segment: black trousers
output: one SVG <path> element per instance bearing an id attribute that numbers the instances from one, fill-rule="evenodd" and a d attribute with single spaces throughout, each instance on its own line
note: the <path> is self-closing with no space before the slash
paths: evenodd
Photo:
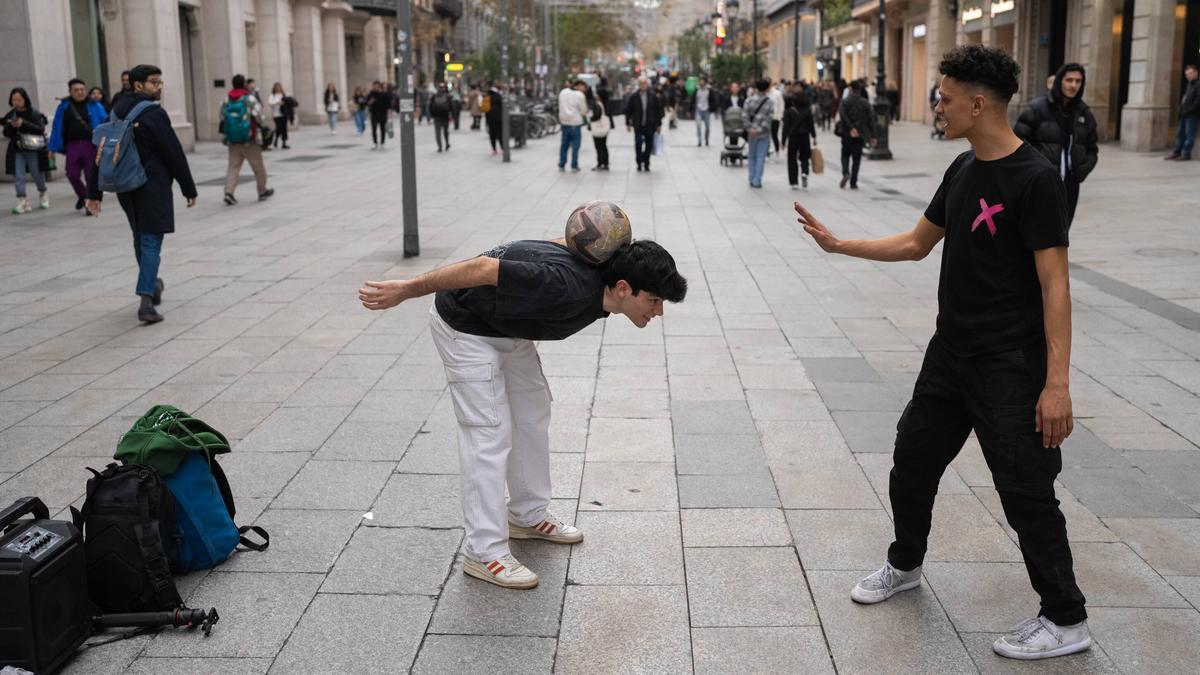
<path id="1" fill-rule="evenodd" d="M 288 137 L 288 128 L 286 116 L 278 116 L 273 118 L 275 129 L 274 145 L 277 146 L 281 143 L 285 146 L 287 145 Z"/>
<path id="2" fill-rule="evenodd" d="M 1061 448 L 1042 448 L 1042 435 L 1035 430 L 1035 408 L 1046 379 L 1046 352 L 1044 343 L 997 354 L 967 358 L 952 355 L 935 334 L 928 347 L 912 398 L 899 421 L 889 486 L 896 538 L 888 550 L 888 560 L 895 568 L 908 571 L 922 564 L 925 555 L 933 505 L 941 476 L 962 447 L 970 431 L 974 429 L 999 494 L 1005 517 L 1016 533 L 1031 583 L 1041 600 L 1040 614 L 1060 625 L 1072 625 L 1086 619 L 1085 600 L 1075 581 L 1065 522 L 1054 492 L 1054 481 L 1062 467 Z"/>
<path id="3" fill-rule="evenodd" d="M 597 156 L 597 166 L 608 168 L 609 166 L 609 155 L 607 145 L 607 137 L 593 137 L 594 145 Z"/>
<path id="4" fill-rule="evenodd" d="M 811 139 L 808 135 L 787 137 L 787 166 L 790 186 L 799 184 L 798 169 L 802 169 L 802 174 L 806 177 L 809 173 L 809 162 L 812 156 Z"/>
<path id="5" fill-rule="evenodd" d="M 1068 175 L 1065 180 L 1064 184 L 1066 191 L 1068 214 L 1067 226 L 1069 231 L 1075 215 L 1080 193 L 1080 184 L 1076 178 L 1072 175 Z"/>
<path id="6" fill-rule="evenodd" d="M 502 136 L 502 122 L 500 121 L 492 122 L 491 120 L 487 120 L 487 129 L 492 150 L 495 151 L 501 146 Z"/>
<path id="7" fill-rule="evenodd" d="M 773 142 L 774 152 L 778 153 L 780 148 L 780 133 L 781 121 L 777 120 L 771 120 L 771 137 Z"/>
<path id="8" fill-rule="evenodd" d="M 645 166 L 648 170 L 653 149 L 655 131 L 655 127 L 640 128 L 634 127 L 635 158 L 639 166 Z"/>
<path id="9" fill-rule="evenodd" d="M 449 117 L 433 117 L 433 121 L 438 149 L 442 151 L 443 145 L 443 139 L 444 137 L 446 149 L 450 147 L 449 128 L 450 121 Z"/>
<path id="10" fill-rule="evenodd" d="M 842 173 L 843 177 L 849 176 L 851 186 L 857 186 L 859 172 L 864 145 L 864 138 L 854 138 L 847 136 L 842 138 L 841 151 L 841 155 Z"/>
<path id="11" fill-rule="evenodd" d="M 372 115 L 370 119 L 371 123 L 372 139 L 375 144 L 383 146 L 386 140 L 386 116 L 380 117 Z"/>

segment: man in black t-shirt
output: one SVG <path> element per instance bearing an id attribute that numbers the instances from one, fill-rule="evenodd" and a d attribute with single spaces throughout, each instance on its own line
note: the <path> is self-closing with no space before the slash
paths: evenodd
<path id="1" fill-rule="evenodd" d="M 662 314 L 664 301 L 681 302 L 688 288 L 669 253 L 653 241 L 641 240 L 620 248 L 604 264 L 595 268 L 569 252 L 563 241 L 511 241 L 470 260 L 436 269 L 411 280 L 368 281 L 358 294 L 367 309 L 386 309 L 409 299 L 436 293 L 430 321 L 433 339 L 443 361 L 457 420 L 466 540 L 463 572 L 505 588 L 535 588 L 539 577 L 512 556 L 508 539 L 539 539 L 568 545 L 582 541 L 582 532 L 546 510 L 551 498 L 549 456 L 550 394 L 534 341 L 564 339 L 612 313 L 621 313 L 640 328 Z"/>
<path id="2" fill-rule="evenodd" d="M 1040 659 L 1079 652 L 1091 647 L 1083 596 L 1076 584 L 1064 520 L 1053 485 L 1061 466 L 1060 444 L 1074 428 L 1068 384 L 1071 337 L 1071 311 L 1067 251 L 1067 210 L 1064 190 L 1054 166 L 1011 132 L 1006 119 L 1007 104 L 1016 91 L 1018 67 L 1003 51 L 971 44 L 948 52 L 941 63 L 941 97 L 935 110 L 948 138 L 967 138 L 973 147 L 953 161 L 927 210 L 913 230 L 876 240 L 841 240 L 797 202 L 798 221 L 824 250 L 876 261 L 923 260 L 944 237 L 939 284 L 937 330 L 928 347 L 912 398 L 899 421 L 889 488 L 896 533 L 884 566 L 852 589 L 851 599 L 866 604 L 882 602 L 898 592 L 919 587 L 934 501 L 941 476 L 974 429 L 994 480 L 1007 521 L 1017 533 L 1029 577 L 1041 600 L 1039 613 L 993 643 L 995 653 L 1015 659 Z"/>

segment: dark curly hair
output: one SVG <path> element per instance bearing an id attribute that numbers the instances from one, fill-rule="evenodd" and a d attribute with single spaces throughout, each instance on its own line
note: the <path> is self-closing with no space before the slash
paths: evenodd
<path id="1" fill-rule="evenodd" d="M 1018 78 L 1020 67 L 1008 54 L 1001 50 L 977 44 L 960 45 L 945 54 L 939 68 L 940 73 L 961 82 L 977 85 L 987 89 L 1004 102 L 1008 102 L 1019 89 Z"/>

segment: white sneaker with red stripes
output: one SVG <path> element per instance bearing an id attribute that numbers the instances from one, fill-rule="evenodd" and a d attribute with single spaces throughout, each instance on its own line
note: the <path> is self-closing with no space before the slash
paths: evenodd
<path id="1" fill-rule="evenodd" d="M 516 589 L 532 589 L 538 585 L 539 580 L 537 575 L 526 567 L 510 554 L 506 554 L 495 560 L 486 562 L 474 560 L 468 557 L 464 557 L 463 572 L 468 575 L 505 588 Z"/>
<path id="2" fill-rule="evenodd" d="M 535 539 L 564 544 L 574 544 L 582 542 L 583 535 L 580 529 L 567 524 L 554 514 L 547 512 L 545 519 L 541 522 L 532 526 L 522 526 L 510 521 L 509 526 L 510 539 Z"/>

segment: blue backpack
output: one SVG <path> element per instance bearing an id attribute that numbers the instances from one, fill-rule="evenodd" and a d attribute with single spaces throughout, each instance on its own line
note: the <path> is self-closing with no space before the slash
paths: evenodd
<path id="1" fill-rule="evenodd" d="M 227 142 L 236 144 L 249 142 L 253 131 L 251 122 L 250 107 L 247 101 L 249 94 L 245 94 L 237 99 L 231 98 L 227 101 L 222 112 L 222 132 Z"/>
<path id="2" fill-rule="evenodd" d="M 96 163 L 98 167 L 98 180 L 100 190 L 119 194 L 133 191 L 143 186 L 148 180 L 134 140 L 133 130 L 135 121 L 144 111 L 158 104 L 152 101 L 138 102 L 123 120 L 117 118 L 115 111 L 110 116 L 108 121 L 98 126 L 93 132 L 93 143 L 97 148 Z"/>
<path id="3" fill-rule="evenodd" d="M 235 550 L 239 543 L 252 550 L 261 551 L 269 547 L 269 536 L 263 528 L 255 526 L 236 527 L 233 518 L 235 511 L 231 490 L 224 473 L 214 458 L 210 459 L 205 452 L 189 452 L 176 471 L 164 479 L 174 499 L 175 539 L 179 543 L 168 552 L 173 572 L 181 573 L 212 568 L 225 561 Z M 261 545 L 242 536 L 247 531 L 254 531 L 265 541 Z"/>

